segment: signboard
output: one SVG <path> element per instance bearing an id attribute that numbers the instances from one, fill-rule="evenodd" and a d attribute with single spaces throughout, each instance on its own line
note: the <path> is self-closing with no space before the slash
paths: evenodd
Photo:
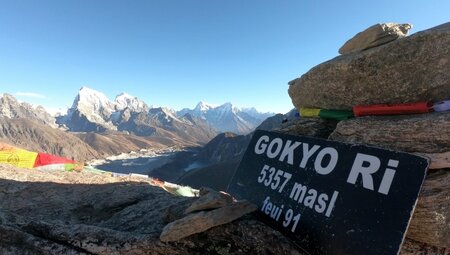
<path id="1" fill-rule="evenodd" d="M 429 159 L 405 153 L 358 145 L 346 144 L 327 140 L 262 131 L 256 131 L 227 191 L 238 199 L 245 199 L 259 205 L 258 217 L 271 226 L 279 230 L 289 237 L 300 247 L 309 254 L 398 254 L 417 200 L 420 189 L 425 177 Z"/>

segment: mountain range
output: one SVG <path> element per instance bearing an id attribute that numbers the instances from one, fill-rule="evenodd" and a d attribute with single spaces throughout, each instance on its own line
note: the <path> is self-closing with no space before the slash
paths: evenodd
<path id="1" fill-rule="evenodd" d="M 204 145 L 221 132 L 229 131 L 239 134 L 245 134 L 250 132 L 264 120 L 271 113 L 260 113 L 253 108 L 240 109 L 228 103 L 219 106 L 215 106 L 201 102 L 193 109 L 184 109 L 178 112 L 168 108 L 150 106 L 143 101 L 126 93 L 119 94 L 113 102 L 102 93 L 86 87 L 82 87 L 76 96 L 71 107 L 63 114 L 52 115 L 40 106 L 35 107 L 30 104 L 19 101 L 10 94 L 0 94 L 0 117 L 2 123 L 8 123 L 12 130 L 17 130 L 13 137 L 3 124 L 3 129 L 0 133 L 0 139 L 16 144 L 41 143 L 43 138 L 36 134 L 36 130 L 43 130 L 51 126 L 52 133 L 58 133 L 56 144 L 66 139 L 78 142 L 84 142 L 92 146 L 82 152 L 70 151 L 62 154 L 77 155 L 81 158 L 88 158 L 95 157 L 91 150 L 93 149 L 102 155 L 119 153 L 160 144 L 161 146 L 174 145 L 193 146 Z M 50 143 L 53 136 L 49 136 L 46 143 Z M 52 150 L 56 153 L 60 147 L 56 147 Z M 122 146 L 115 145 L 119 139 Z M 32 148 L 36 150 L 49 148 Z M 19 135 L 23 136 L 22 141 Z"/>
<path id="2" fill-rule="evenodd" d="M 238 134 L 246 134 L 252 131 L 267 118 L 275 114 L 272 113 L 260 113 L 254 108 L 240 108 L 233 106 L 230 102 L 219 106 L 214 106 L 200 101 L 194 109 L 185 108 L 178 112 L 178 116 L 182 116 L 186 114 L 190 114 L 201 119 L 206 121 L 211 126 L 220 132 L 232 132 Z"/>
<path id="3" fill-rule="evenodd" d="M 261 113 L 253 108 L 247 108 L 241 109 L 234 106 L 229 102 L 219 106 L 213 106 L 207 103 L 201 102 L 193 109 L 186 108 L 180 111 L 176 111 L 165 107 L 153 108 L 141 100 L 126 93 L 122 93 L 116 97 L 114 101 L 111 101 L 102 93 L 83 86 L 80 90 L 67 114 L 57 117 L 57 123 L 66 127 L 71 131 L 80 132 L 99 132 L 107 130 L 113 130 L 126 131 L 141 136 L 149 136 L 163 132 L 162 130 L 168 130 L 180 133 L 185 133 L 203 142 L 205 138 L 210 139 L 209 134 L 216 134 L 219 132 L 233 132 L 239 134 L 245 134 L 250 132 L 260 124 L 265 119 L 273 115 L 272 113 Z M 199 132 L 203 133 L 207 137 L 199 137 L 191 128 L 195 127 Z"/>
<path id="4" fill-rule="evenodd" d="M 19 102 L 16 98 L 11 95 L 4 93 L 6 94 L 0 94 L 0 117 L 3 117 L 7 119 L 15 119 L 20 118 L 31 119 L 48 126 L 54 128 L 58 127 L 55 118 L 50 114 L 41 106 L 36 107 L 29 104 L 25 102 Z"/>

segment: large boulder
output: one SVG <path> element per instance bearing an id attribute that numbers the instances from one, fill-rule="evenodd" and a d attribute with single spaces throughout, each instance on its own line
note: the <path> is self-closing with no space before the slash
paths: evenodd
<path id="1" fill-rule="evenodd" d="M 338 121 L 313 118 L 297 118 L 284 123 L 278 128 L 273 131 L 295 135 L 299 135 L 315 137 L 322 138 L 327 138 L 333 131 L 336 127 Z"/>
<path id="2" fill-rule="evenodd" d="M 295 107 L 310 107 L 348 110 L 357 105 L 365 105 L 386 103 L 391 104 L 422 101 L 438 101 L 450 98 L 450 23 L 446 23 L 437 27 L 417 33 L 408 37 L 398 39 L 390 43 L 363 51 L 358 53 L 342 55 L 315 67 L 299 78 L 290 83 L 289 94 Z"/>
<path id="3" fill-rule="evenodd" d="M 450 152 L 450 132 L 448 132 L 450 124 L 450 112 L 443 112 L 441 113 L 420 114 L 414 115 L 392 116 L 373 116 L 356 118 L 339 122 L 336 128 L 330 136 L 329 139 L 350 143 L 357 143 L 376 146 L 384 148 L 409 152 L 436 153 Z"/>
<path id="4" fill-rule="evenodd" d="M 440 170 L 438 171 L 432 171 L 427 177 L 424 183 L 412 218 L 407 233 L 407 237 L 413 240 L 418 241 L 437 247 L 447 247 L 450 253 L 450 171 L 446 170 Z"/>
<path id="5" fill-rule="evenodd" d="M 376 24 L 359 33 L 345 43 L 339 50 L 339 54 L 344 54 L 361 51 L 388 43 L 402 37 L 405 37 L 410 29 L 413 28 L 411 24 L 384 23 L 383 23 L 379 24 Z"/>

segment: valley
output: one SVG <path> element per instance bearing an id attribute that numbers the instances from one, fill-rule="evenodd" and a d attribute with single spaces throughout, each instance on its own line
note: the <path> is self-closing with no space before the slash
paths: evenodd
<path id="1" fill-rule="evenodd" d="M 86 163 L 95 168 L 102 170 L 116 173 L 127 174 L 134 173 L 147 175 L 150 174 L 153 169 L 160 167 L 172 161 L 174 157 L 180 150 L 180 148 L 174 148 L 170 147 L 165 149 L 155 150 L 142 149 L 136 152 L 132 151 L 128 153 L 122 153 L 118 155 L 114 156 L 110 156 L 103 159 L 94 159 Z"/>

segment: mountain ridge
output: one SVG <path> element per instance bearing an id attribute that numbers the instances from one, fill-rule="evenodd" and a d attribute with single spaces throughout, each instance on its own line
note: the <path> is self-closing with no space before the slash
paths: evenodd
<path id="1" fill-rule="evenodd" d="M 20 130 L 17 123 L 23 123 L 25 128 L 20 138 L 17 132 L 13 138 L 7 129 L 0 135 L 0 139 L 17 144 L 36 143 L 36 149 L 45 149 L 49 152 L 63 156 L 77 154 L 71 151 L 65 152 L 52 149 L 59 141 L 50 138 L 42 140 L 33 134 L 37 132 L 50 134 L 66 132 L 68 136 L 58 135 L 63 139 L 76 139 L 78 143 L 85 142 L 89 147 L 82 149 L 83 153 L 78 158 L 84 159 L 91 158 L 93 154 L 90 150 L 94 149 L 98 151 L 98 155 L 105 155 L 126 152 L 137 149 L 139 144 L 145 146 L 158 145 L 175 146 L 197 146 L 206 144 L 219 134 L 220 129 L 225 130 L 229 129 L 239 134 L 251 132 L 255 123 L 259 124 L 260 120 L 251 116 L 259 114 L 255 108 L 248 108 L 244 111 L 230 103 L 215 105 L 201 102 L 193 109 L 187 109 L 185 113 L 164 107 L 156 107 L 150 106 L 138 98 L 123 92 L 111 100 L 104 93 L 83 86 L 76 96 L 72 105 L 65 114 L 51 115 L 42 107 L 18 101 L 14 96 L 7 94 L 0 94 L 0 116 L 5 123 L 10 119 L 26 119 L 30 121 L 14 122 L 7 126 L 14 130 Z M 211 125 L 212 119 L 221 121 L 225 124 L 219 129 Z M 44 140 L 52 145 L 49 147 L 42 147 L 39 143 Z M 124 143 L 122 147 L 115 146 L 113 142 Z M 52 128 L 46 130 L 46 126 Z"/>
<path id="2" fill-rule="evenodd" d="M 232 103 L 228 102 L 221 105 L 213 105 L 200 101 L 193 109 L 185 108 L 177 112 L 178 117 L 187 113 L 188 113 L 199 118 L 204 119 L 207 123 L 220 132 L 232 132 L 238 134 L 246 134 L 252 131 L 267 118 L 274 115 L 274 113 L 259 113 L 254 107 L 246 108 L 240 108 L 233 105 Z"/>
<path id="3" fill-rule="evenodd" d="M 87 87 L 82 87 L 75 98 L 71 108 L 68 110 L 66 115 L 59 116 L 56 123 L 66 126 L 70 131 L 85 132 L 103 132 L 107 130 L 123 130 L 125 126 L 130 127 L 134 125 L 122 125 L 132 116 L 141 113 L 148 113 L 151 119 L 155 120 L 155 115 L 166 115 L 159 119 L 164 122 L 164 119 L 182 123 L 184 115 L 188 113 L 192 116 L 204 121 L 208 125 L 219 132 L 233 132 L 239 134 L 245 134 L 250 132 L 260 124 L 265 119 L 275 114 L 271 113 L 260 113 L 254 107 L 246 108 L 239 108 L 228 102 L 221 105 L 216 105 L 210 104 L 200 101 L 193 109 L 185 108 L 179 111 L 174 110 L 166 107 L 156 107 L 150 106 L 143 101 L 136 97 L 123 92 L 116 96 L 114 101 L 109 100 L 103 93 Z M 133 132 L 136 130 L 126 130 L 125 131 Z"/>

